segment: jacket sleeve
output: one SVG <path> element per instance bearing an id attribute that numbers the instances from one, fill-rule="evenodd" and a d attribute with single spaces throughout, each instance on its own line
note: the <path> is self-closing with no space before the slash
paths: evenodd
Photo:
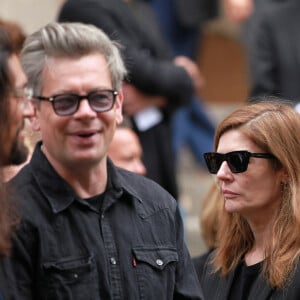
<path id="1" fill-rule="evenodd" d="M 63 7 L 58 17 L 59 21 L 81 22 L 92 24 L 101 29 L 113 39 L 122 45 L 122 53 L 129 75 L 127 80 L 144 93 L 152 95 L 159 95 L 163 96 L 168 100 L 170 104 L 176 107 L 188 103 L 194 92 L 193 82 L 187 72 L 181 67 L 175 66 L 171 60 L 155 56 L 149 48 L 145 47 L 140 32 L 134 29 L 138 26 L 137 20 L 129 7 L 120 1 L 120 7 L 115 7 L 107 1 L 102 1 L 104 5 L 98 1 L 78 1 L 68 1 Z"/>

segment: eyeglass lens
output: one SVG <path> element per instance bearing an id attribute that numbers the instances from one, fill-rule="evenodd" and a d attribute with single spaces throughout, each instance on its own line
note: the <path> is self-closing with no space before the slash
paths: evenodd
<path id="1" fill-rule="evenodd" d="M 82 96 L 74 94 L 70 94 L 58 95 L 53 97 L 53 106 L 55 111 L 58 115 L 65 116 L 74 114 L 78 110 L 80 101 L 83 99 L 88 99 L 89 104 L 94 111 L 99 112 L 104 112 L 110 110 L 113 106 L 115 98 L 115 91 L 109 90 L 102 91 L 98 91 L 92 92 L 87 95 L 82 95 Z"/>

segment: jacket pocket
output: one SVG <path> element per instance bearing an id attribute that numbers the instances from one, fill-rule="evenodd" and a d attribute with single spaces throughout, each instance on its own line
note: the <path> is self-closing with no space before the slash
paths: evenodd
<path id="1" fill-rule="evenodd" d="M 43 280 L 43 286 L 42 290 L 47 290 L 46 294 L 42 292 L 42 299 L 49 300 L 58 300 L 62 299 L 67 300 L 71 299 L 74 300 L 93 300 L 99 298 L 98 285 L 98 279 L 95 262 L 93 255 L 83 257 L 70 257 L 64 258 L 54 261 L 43 263 L 43 268 L 45 275 L 45 280 Z"/>
<path id="2" fill-rule="evenodd" d="M 172 299 L 175 283 L 175 277 L 176 267 L 178 260 L 178 256 L 176 248 L 160 247 L 136 247 L 132 249 L 135 262 L 135 270 L 136 278 L 139 289 L 140 299 Z"/>

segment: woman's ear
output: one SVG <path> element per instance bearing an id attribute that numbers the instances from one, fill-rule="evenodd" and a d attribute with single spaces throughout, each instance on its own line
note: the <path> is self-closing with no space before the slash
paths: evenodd
<path id="1" fill-rule="evenodd" d="M 281 172 L 282 172 L 281 175 L 281 180 L 282 184 L 286 184 L 289 180 L 289 176 L 286 170 L 284 169 L 282 169 Z"/>

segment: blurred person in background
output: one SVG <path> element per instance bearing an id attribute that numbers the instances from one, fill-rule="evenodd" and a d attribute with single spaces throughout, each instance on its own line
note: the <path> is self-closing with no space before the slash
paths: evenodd
<path id="1" fill-rule="evenodd" d="M 230 21 L 236 24 L 241 25 L 241 34 L 242 40 L 245 44 L 247 49 L 250 45 L 249 36 L 252 35 L 252 27 L 257 23 L 257 18 L 261 12 L 268 9 L 272 9 L 273 5 L 277 5 L 279 3 L 284 3 L 290 0 L 222 0 L 223 8 L 225 15 L 228 19 Z"/>
<path id="2" fill-rule="evenodd" d="M 190 58 L 195 61 L 197 61 L 201 48 L 202 39 L 206 22 L 217 17 L 218 15 L 218 0 L 134 0 L 137 1 L 149 3 L 153 9 L 157 18 L 158 23 L 163 35 L 167 41 L 171 48 L 174 56 L 178 56 L 182 55 Z"/>
<path id="3" fill-rule="evenodd" d="M 112 140 L 108 148 L 108 154 L 116 166 L 123 168 L 141 175 L 146 175 L 146 169 L 142 161 L 142 149 L 139 141 L 137 136 L 133 130 L 127 126 L 121 125 L 117 127 Z"/>
<path id="4" fill-rule="evenodd" d="M 254 10 L 254 0 L 223 0 L 223 5 L 224 11 L 226 16 L 230 21 L 238 23 L 246 21 L 252 14 Z M 257 0 L 257 2 L 263 3 L 268 1 L 263 1 Z"/>
<path id="5" fill-rule="evenodd" d="M 300 25 L 300 1 L 296 0 L 288 0 L 284 1 L 276 1 L 269 7 L 261 11 L 258 15 L 249 35 L 249 45 L 248 50 L 250 77 L 250 97 L 255 98 L 262 95 L 271 95 L 291 100 L 295 107 L 300 101 L 300 87 L 298 83 L 300 75 L 300 40 L 299 33 L 297 29 Z"/>
<path id="6" fill-rule="evenodd" d="M 12 164 L 19 164 L 25 161 L 27 156 L 28 151 L 24 143 L 24 119 L 32 116 L 33 112 L 32 104 L 30 103 L 32 94 L 29 88 L 27 88 L 27 79 L 23 71 L 17 54 L 14 48 L 8 32 L 0 25 L 0 121 L 0 139 L 1 143 L 0 152 L 0 175 L 2 183 L 2 167 Z M 4 189 L 0 182 L 0 255 L 1 259 L 0 278 L 0 300 L 8 299 L 8 293 L 10 288 L 7 282 L 11 275 L 7 269 L 3 270 L 3 264 L 7 263 L 4 257 L 8 255 L 11 244 L 11 234 L 17 220 L 15 210 L 12 206 L 9 195 Z"/>
<path id="7" fill-rule="evenodd" d="M 215 175 L 220 189 L 224 198 L 222 213 L 220 219 L 217 249 L 209 256 L 202 272 L 201 283 L 203 287 L 205 299 L 215 300 L 230 299 L 284 299 L 295 300 L 300 298 L 300 288 L 299 284 L 300 276 L 300 195 L 300 117 L 295 110 L 282 99 L 276 100 L 269 98 L 263 102 L 245 105 L 233 112 L 220 123 L 216 131 L 214 151 L 205 154 L 208 170 Z"/>
<path id="8" fill-rule="evenodd" d="M 300 2 L 296 0 L 224 0 L 226 14 L 230 20 L 243 24 L 242 36 L 244 40 L 246 49 L 247 64 L 249 68 L 250 100 L 255 101 L 257 97 L 264 96 L 274 96 L 291 100 L 295 107 L 300 101 L 300 87 L 297 80 L 300 76 L 300 40 L 297 28 L 300 26 Z"/>
<path id="9" fill-rule="evenodd" d="M 154 16 L 154 22 L 151 23 L 148 17 L 144 23 L 148 23 L 153 32 L 157 27 L 159 31 L 156 35 L 161 34 L 162 38 L 170 50 L 171 55 L 175 64 L 184 66 L 185 64 L 189 67 L 189 72 L 194 79 L 195 93 L 186 105 L 177 109 L 173 114 L 171 126 L 172 142 L 172 148 L 177 162 L 180 158 L 183 148 L 188 148 L 198 164 L 204 167 L 203 153 L 209 151 L 213 146 L 213 138 L 215 129 L 215 125 L 208 113 L 208 110 L 201 96 L 202 89 L 205 84 L 205 80 L 202 75 L 198 66 L 198 60 L 201 56 L 202 44 L 205 24 L 218 16 L 218 1 L 214 0 L 132 0 L 132 5 L 138 13 L 140 19 L 144 19 L 144 12 L 148 6 L 152 9 Z M 191 61 L 194 63 L 186 64 Z M 139 10 L 137 8 L 141 6 Z"/>

